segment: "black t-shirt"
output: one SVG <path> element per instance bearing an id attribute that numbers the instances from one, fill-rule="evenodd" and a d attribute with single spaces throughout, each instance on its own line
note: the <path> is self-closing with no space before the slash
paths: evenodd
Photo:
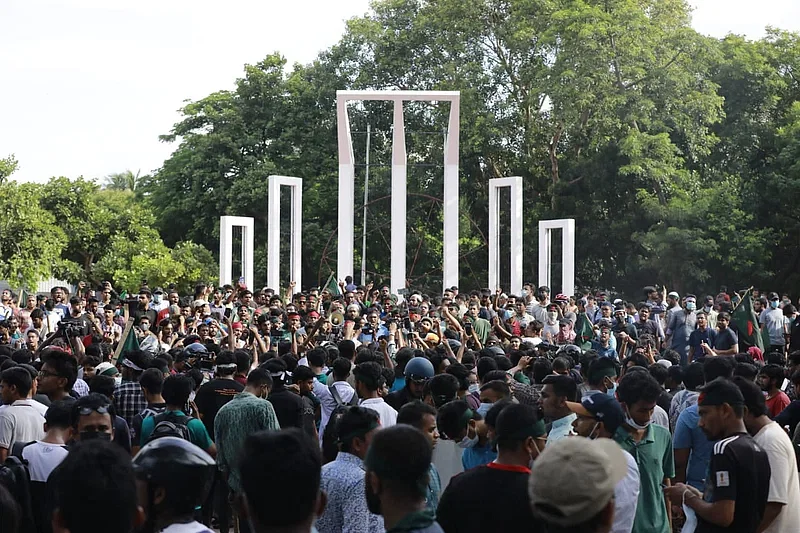
<path id="1" fill-rule="evenodd" d="M 137 309 L 133 311 L 132 316 L 134 319 L 135 323 L 138 327 L 140 317 L 145 316 L 150 319 L 150 326 L 151 330 L 155 330 L 157 323 L 157 319 L 158 315 L 156 311 L 151 309 L 145 309 L 145 310 L 137 308 Z"/>
<path id="2" fill-rule="evenodd" d="M 734 347 L 738 343 L 738 339 L 736 335 L 730 328 L 726 328 L 725 330 L 719 331 L 716 337 L 714 348 L 720 350 L 728 350 Z"/>
<path id="3" fill-rule="evenodd" d="M 773 420 L 779 424 L 782 428 L 787 425 L 789 426 L 789 436 L 794 435 L 795 430 L 800 420 L 800 400 L 794 400 Z"/>
<path id="4" fill-rule="evenodd" d="M 397 391 L 391 393 L 386 397 L 385 401 L 393 408 L 398 411 L 406 404 L 414 400 L 411 396 L 408 390 L 407 384 L 405 387 Z"/>
<path id="5" fill-rule="evenodd" d="M 539 533 L 544 531 L 542 524 L 532 514 L 527 489 L 530 472 L 527 468 L 492 463 L 488 465 L 476 467 L 454 477 L 442 495 L 437 510 L 437 520 L 445 533 L 485 533 L 491 531 L 525 531 L 531 533 Z"/>
<path id="6" fill-rule="evenodd" d="M 276 384 L 270 394 L 268 399 L 272 404 L 281 428 L 295 427 L 306 430 L 311 434 L 310 428 L 304 424 L 308 419 L 306 416 L 307 410 L 306 405 L 301 397 L 293 392 L 288 390 L 282 385 Z M 310 421 L 313 425 L 313 407 L 310 407 L 311 411 Z"/>
<path id="7" fill-rule="evenodd" d="M 705 486 L 704 499 L 709 502 L 732 500 L 736 502 L 733 522 L 727 528 L 711 524 L 698 515 L 697 533 L 716 533 L 720 532 L 755 533 L 764 513 L 769 490 L 770 467 L 767 455 L 747 433 L 740 433 L 720 440 L 714 445 Z"/>
<path id="8" fill-rule="evenodd" d="M 220 408 L 230 401 L 236 395 L 244 390 L 244 386 L 232 379 L 222 379 L 218 378 L 212 380 L 201 386 L 196 395 L 194 400 L 202 416 L 201 419 L 213 441 L 215 440 L 214 429 L 214 422 L 216 415 Z"/>

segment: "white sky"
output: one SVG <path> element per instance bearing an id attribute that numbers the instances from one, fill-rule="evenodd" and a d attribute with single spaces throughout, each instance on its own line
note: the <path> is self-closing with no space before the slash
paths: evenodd
<path id="1" fill-rule="evenodd" d="M 369 0 L 214 0 L 0 0 L 0 158 L 14 152 L 21 165 L 14 178 L 21 181 L 45 181 L 52 176 L 99 178 L 128 169 L 146 174 L 159 167 L 176 145 L 161 144 L 156 137 L 167 132 L 179 118 L 177 111 L 184 99 L 199 99 L 216 90 L 230 89 L 246 63 L 254 63 L 273 51 L 279 51 L 291 62 L 311 62 L 318 52 L 335 43 L 344 31 L 344 21 L 367 11 Z M 693 26 L 701 32 L 719 37 L 733 31 L 758 39 L 767 25 L 800 32 L 800 1 L 791 0 L 690 0 L 696 7 Z"/>

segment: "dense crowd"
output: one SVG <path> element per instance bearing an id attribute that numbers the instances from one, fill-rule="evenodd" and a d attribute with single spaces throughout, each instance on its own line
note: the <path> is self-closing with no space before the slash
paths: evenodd
<path id="1" fill-rule="evenodd" d="M 387 286 L 355 286 L 350 278 L 323 288 L 252 291 L 240 284 L 215 287 L 199 284 L 192 295 L 144 285 L 136 295 L 119 294 L 108 281 L 95 289 L 81 283 L 74 295 L 61 286 L 44 295 L 3 293 L 0 308 L 0 527 L 2 533 L 165 532 L 169 533 L 301 531 L 322 533 L 544 531 L 557 533 L 784 532 L 800 532 L 800 319 L 789 296 L 752 290 L 698 297 L 646 286 L 641 301 L 624 301 L 602 291 L 566 296 L 526 284 L 519 295 L 485 289 L 463 293 L 454 286 L 433 297 L 413 290 L 395 296 Z M 752 311 L 747 331 L 732 317 L 742 304 Z M 752 343 L 754 327 L 769 342 Z"/>

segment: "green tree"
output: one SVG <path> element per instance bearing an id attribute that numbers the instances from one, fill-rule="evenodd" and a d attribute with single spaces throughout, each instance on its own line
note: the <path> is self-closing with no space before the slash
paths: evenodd
<path id="1" fill-rule="evenodd" d="M 13 286 L 35 288 L 38 281 L 49 277 L 62 266 L 61 254 L 67 242 L 67 238 L 63 230 L 56 225 L 53 215 L 39 206 L 37 202 L 39 186 L 32 184 L 18 184 L 13 181 L 0 184 L 0 260 L 0 279 L 6 280 Z"/>
<path id="2" fill-rule="evenodd" d="M 140 171 L 138 171 L 134 174 L 130 169 L 123 172 L 110 174 L 103 179 L 103 188 L 110 190 L 136 192 L 139 188 L 144 178 L 140 176 Z"/>
<path id="3" fill-rule="evenodd" d="M 18 162 L 13 154 L 5 158 L 0 158 L 0 184 L 6 181 L 10 175 L 16 171 L 18 167 Z"/>

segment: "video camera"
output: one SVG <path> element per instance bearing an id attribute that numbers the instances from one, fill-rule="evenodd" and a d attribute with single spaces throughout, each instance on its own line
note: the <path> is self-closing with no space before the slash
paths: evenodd
<path id="1" fill-rule="evenodd" d="M 58 322 L 58 332 L 66 339 L 83 336 L 84 330 L 82 323 L 76 318 L 65 318 Z"/>

